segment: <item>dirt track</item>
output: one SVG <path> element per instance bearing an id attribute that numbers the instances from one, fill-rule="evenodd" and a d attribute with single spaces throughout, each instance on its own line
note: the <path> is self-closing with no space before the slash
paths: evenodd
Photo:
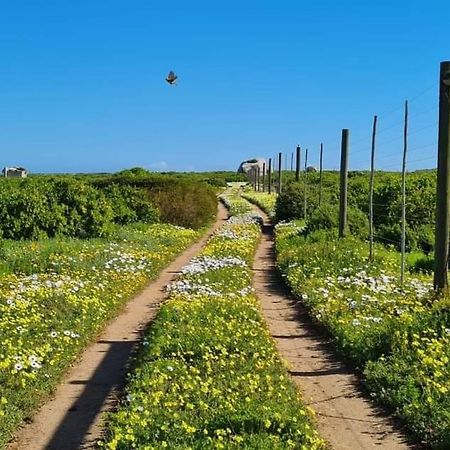
<path id="1" fill-rule="evenodd" d="M 31 423 L 26 425 L 18 431 L 15 440 L 9 445 L 8 450 L 70 450 L 92 448 L 101 436 L 102 428 L 102 413 L 111 409 L 116 402 L 118 394 L 124 383 L 129 359 L 139 340 L 143 331 L 159 310 L 159 306 L 165 295 L 164 288 L 182 268 L 200 251 L 212 231 L 222 224 L 228 215 L 225 208 L 219 203 L 218 217 L 210 232 L 199 241 L 187 249 L 161 273 L 159 277 L 128 303 L 122 314 L 109 324 L 98 340 L 85 351 L 79 361 L 74 365 L 56 391 L 54 397 L 40 409 Z"/>
<path id="2" fill-rule="evenodd" d="M 263 313 L 271 333 L 283 358 L 289 363 L 290 375 L 303 393 L 306 403 L 316 411 L 319 431 L 334 450 L 362 450 L 378 448 L 397 450 L 411 449 L 405 438 L 394 426 L 391 420 L 384 416 L 360 393 L 357 377 L 334 355 L 326 337 L 322 336 L 310 322 L 306 312 L 287 290 L 276 271 L 273 235 L 273 228 L 266 218 L 262 239 L 257 251 L 254 263 L 254 286 L 262 307 Z"/>

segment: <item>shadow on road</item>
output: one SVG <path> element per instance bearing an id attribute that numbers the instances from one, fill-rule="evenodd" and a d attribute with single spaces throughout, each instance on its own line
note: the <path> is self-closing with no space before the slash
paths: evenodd
<path id="1" fill-rule="evenodd" d="M 67 412 L 50 441 L 46 446 L 46 450 L 76 450 L 88 447 L 92 448 L 96 444 L 90 441 L 88 432 L 96 417 L 104 407 L 105 400 L 114 392 L 119 392 L 124 383 L 127 369 L 127 363 L 136 346 L 137 340 L 125 342 L 98 341 L 106 346 L 106 350 L 102 350 L 105 354 L 104 358 L 90 379 L 81 379 L 72 381 L 71 384 L 85 385 L 83 392 L 74 402 Z"/>

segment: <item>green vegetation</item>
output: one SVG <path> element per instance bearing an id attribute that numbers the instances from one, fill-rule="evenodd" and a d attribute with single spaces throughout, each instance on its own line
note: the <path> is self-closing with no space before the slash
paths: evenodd
<path id="1" fill-rule="evenodd" d="M 115 175 L 75 176 L 41 176 L 25 179 L 0 179 L 0 237 L 17 240 L 61 236 L 67 236 L 81 238 L 105 237 L 113 230 L 113 224 L 128 224 L 137 222 L 154 223 L 160 221 L 189 228 L 200 229 L 209 223 L 216 214 L 217 202 L 216 193 L 211 186 L 186 176 L 178 178 L 148 173 L 143 169 L 133 169 Z"/>
<path id="2" fill-rule="evenodd" d="M 399 281 L 399 252 L 376 244 L 373 261 L 368 260 L 367 243 L 354 236 L 337 241 L 335 229 L 319 229 L 311 232 L 310 224 L 301 226 L 295 223 L 277 225 L 276 242 L 278 267 L 294 293 L 307 308 L 312 318 L 327 330 L 334 337 L 337 347 L 363 371 L 367 385 L 373 397 L 391 406 L 417 436 L 435 448 L 446 449 L 450 447 L 450 320 L 447 298 L 437 302 L 428 276 L 407 273 L 403 287 Z M 410 269 L 415 271 L 418 259 L 414 256 L 408 260 Z"/>
<path id="3" fill-rule="evenodd" d="M 69 238 L 22 242 L 4 242 L 1 248 L 0 295 L 0 449 L 7 442 L 17 425 L 29 416 L 54 388 L 63 374 L 81 351 L 102 328 L 108 320 L 119 312 L 123 304 L 150 279 L 155 278 L 161 269 L 182 249 L 191 243 L 199 235 L 194 231 L 163 224 L 151 225 L 142 224 L 115 228 L 107 239 L 78 240 Z"/>
<path id="4" fill-rule="evenodd" d="M 250 190 L 246 190 L 242 195 L 243 198 L 258 206 L 260 208 L 272 219 L 276 218 L 275 217 L 275 208 L 277 197 L 274 193 L 269 194 L 267 193 L 257 192 Z"/>
<path id="5" fill-rule="evenodd" d="M 407 221 L 406 244 L 408 251 L 421 250 L 427 253 L 433 251 L 434 241 L 434 221 L 435 211 L 436 177 L 435 171 L 420 171 L 407 174 L 406 183 L 406 217 Z M 374 212 L 375 240 L 387 245 L 391 244 L 400 249 L 401 229 L 400 225 L 401 211 L 401 174 L 397 173 L 376 172 L 375 176 L 374 197 Z M 313 172 L 306 175 L 302 172 L 300 182 L 291 181 L 286 183 L 281 194 L 277 199 L 276 214 L 278 220 L 292 220 L 305 217 L 304 212 L 304 180 L 307 176 L 307 218 L 319 207 L 319 174 Z M 350 172 L 348 183 L 348 202 L 350 210 L 350 220 L 357 214 L 356 209 L 362 212 L 367 216 L 369 207 L 369 172 Z M 322 184 L 322 200 L 321 207 L 337 207 L 339 200 L 339 172 L 324 172 Z"/>
<path id="6" fill-rule="evenodd" d="M 184 268 L 182 275 L 169 286 L 169 297 L 147 334 L 128 384 L 125 397 L 117 412 L 112 414 L 103 446 L 110 449 L 146 448 L 197 449 L 215 448 L 280 449 L 296 448 L 321 449 L 324 445 L 311 423 L 309 410 L 302 403 L 297 392 L 277 354 L 273 341 L 261 318 L 258 303 L 252 292 L 250 266 L 260 234 L 258 219 L 248 214 L 233 217 L 216 232 L 200 255 Z M 226 195 L 226 200 L 231 209 L 239 211 L 243 209 L 242 201 Z"/>
<path id="7" fill-rule="evenodd" d="M 195 177 L 188 175 L 175 176 L 159 174 L 127 173 L 117 173 L 119 174 L 93 178 L 92 184 L 102 190 L 108 188 L 112 183 L 121 186 L 129 186 L 141 190 L 149 201 L 158 208 L 161 222 L 196 229 L 200 229 L 210 222 L 217 212 L 217 199 L 215 189 L 206 183 L 198 181 Z"/>

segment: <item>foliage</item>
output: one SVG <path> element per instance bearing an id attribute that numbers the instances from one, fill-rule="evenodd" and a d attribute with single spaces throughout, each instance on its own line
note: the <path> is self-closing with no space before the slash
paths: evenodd
<path id="1" fill-rule="evenodd" d="M 305 216 L 304 205 L 304 196 L 303 187 L 300 183 L 296 182 L 288 184 L 278 196 L 276 202 L 276 206 L 275 211 L 277 220 L 291 220 L 301 218 Z"/>
<path id="2" fill-rule="evenodd" d="M 58 177 L 45 179 L 33 178 L 22 180 L 4 180 L 0 190 L 0 232 L 3 237 L 9 239 L 33 239 L 63 235 L 80 238 L 85 238 L 106 236 L 112 229 L 112 222 L 127 224 L 135 221 L 152 222 L 157 221 L 157 212 L 144 192 L 130 187 L 119 187 L 115 185 L 108 186 L 104 191 L 97 189 L 89 183 L 75 177 Z"/>
<path id="3" fill-rule="evenodd" d="M 434 220 L 435 216 L 436 176 L 435 171 L 419 171 L 407 174 L 406 181 L 406 201 L 407 245 L 408 250 L 418 249 L 430 253 L 434 247 Z M 401 231 L 401 173 L 376 172 L 373 197 L 374 213 L 375 240 L 388 245 L 393 244 L 400 249 Z M 318 173 L 301 174 L 300 182 L 293 181 L 291 174 L 286 173 L 282 175 L 287 179 L 284 190 L 278 198 L 276 206 L 276 215 L 279 220 L 292 220 L 304 217 L 304 201 L 305 179 L 307 184 L 307 217 L 313 215 L 319 204 L 320 177 Z M 354 171 L 348 173 L 348 205 L 361 211 L 367 216 L 369 211 L 369 172 L 359 171 Z M 339 199 L 339 172 L 324 172 L 322 178 L 322 196 L 321 205 L 337 207 Z M 332 218 L 333 225 L 338 219 Z"/>
<path id="4" fill-rule="evenodd" d="M 142 177 L 150 175 L 150 171 L 144 168 L 140 167 L 136 167 L 129 169 L 125 169 L 116 173 L 120 176 L 135 177 Z"/>
<path id="5" fill-rule="evenodd" d="M 153 206 L 148 197 L 142 189 L 137 189 L 130 186 L 116 184 L 112 183 L 104 188 L 102 191 L 110 201 L 113 209 L 114 222 L 118 224 L 124 225 L 136 222 L 155 223 L 159 221 L 159 211 Z"/>
<path id="6" fill-rule="evenodd" d="M 210 186 L 187 176 L 177 176 L 157 174 L 145 175 L 125 175 L 121 173 L 107 177 L 99 177 L 92 181 L 94 185 L 102 189 L 106 188 L 111 184 L 130 186 L 144 190 L 149 201 L 158 208 L 161 222 L 197 229 L 200 229 L 209 223 L 217 212 L 217 198 L 214 189 Z"/>
<path id="7" fill-rule="evenodd" d="M 307 232 L 317 231 L 321 229 L 332 230 L 337 230 L 339 225 L 339 208 L 334 205 L 327 205 L 316 208 L 308 219 L 307 226 Z M 367 237 L 369 224 L 366 215 L 356 208 L 349 206 L 347 214 L 347 222 L 348 228 L 351 234 L 363 238 Z"/>
<path id="8" fill-rule="evenodd" d="M 7 442 L 17 424 L 28 416 L 50 392 L 79 353 L 102 328 L 109 319 L 119 312 L 123 304 L 150 279 L 155 277 L 164 265 L 198 236 L 195 232 L 177 227 L 159 224 L 116 228 L 108 240 L 47 239 L 33 242 L 7 242 L 2 245 L 2 271 L 0 281 L 0 447 Z"/>
<path id="9" fill-rule="evenodd" d="M 450 319 L 448 298 L 436 303 L 429 278 L 428 276 L 406 274 L 404 285 L 400 286 L 398 274 L 399 253 L 380 245 L 375 246 L 374 260 L 369 261 L 367 257 L 367 244 L 353 237 L 336 240 L 334 232 L 323 230 L 306 234 L 298 234 L 298 224 L 283 224 L 277 227 L 276 240 L 278 267 L 296 296 L 307 308 L 312 318 L 326 328 L 333 337 L 340 351 L 353 360 L 364 373 L 372 396 L 393 407 L 417 436 L 437 448 L 450 448 L 450 363 Z M 407 258 L 415 272 L 421 265 L 420 261 L 430 261 L 422 254 L 417 252 Z"/>

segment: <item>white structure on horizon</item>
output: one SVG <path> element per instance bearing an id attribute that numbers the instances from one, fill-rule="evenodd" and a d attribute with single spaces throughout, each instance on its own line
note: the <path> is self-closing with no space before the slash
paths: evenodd
<path id="1" fill-rule="evenodd" d="M 20 167 L 4 167 L 3 172 L 4 177 L 10 177 L 8 178 L 14 177 L 19 178 L 23 178 L 27 177 L 28 173 L 27 169 Z"/>
<path id="2" fill-rule="evenodd" d="M 256 169 L 259 167 L 261 175 L 263 172 L 263 168 L 265 163 L 266 164 L 266 160 L 262 158 L 254 158 L 242 162 L 239 167 L 238 169 L 238 173 L 244 173 L 248 175 L 251 170 Z M 268 166 L 266 165 L 266 171 L 268 170 Z"/>

